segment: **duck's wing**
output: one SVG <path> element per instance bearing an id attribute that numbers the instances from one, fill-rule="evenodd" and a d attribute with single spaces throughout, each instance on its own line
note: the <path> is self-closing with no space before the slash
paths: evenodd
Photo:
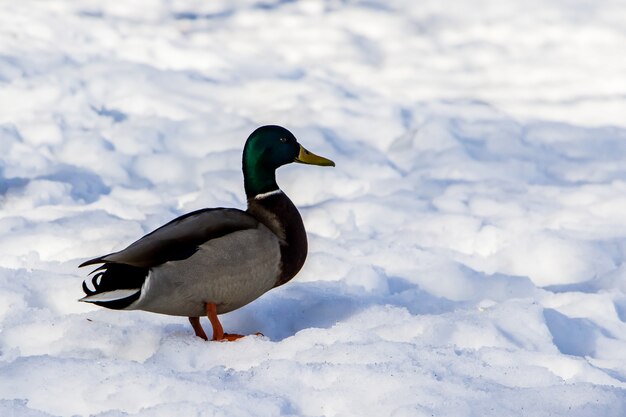
<path id="1" fill-rule="evenodd" d="M 86 261 L 79 267 L 97 264 L 103 264 L 94 271 L 92 276 L 83 282 L 83 290 L 87 296 L 79 300 L 114 309 L 128 309 L 141 295 L 141 289 L 152 268 L 170 261 L 184 260 L 192 256 L 204 244 L 212 240 L 221 238 L 238 231 L 258 228 L 259 222 L 246 212 L 237 209 L 218 208 L 199 210 L 179 217 L 152 232 L 120 251 Z"/>
<path id="2" fill-rule="evenodd" d="M 202 243 L 242 230 L 257 228 L 259 224 L 258 220 L 247 213 L 238 209 L 222 208 L 204 209 L 186 214 L 171 221 L 133 243 L 123 250 L 83 262 L 79 267 L 97 264 L 121 264 L 139 268 L 150 268 L 170 261 L 186 259 L 195 253 Z"/>

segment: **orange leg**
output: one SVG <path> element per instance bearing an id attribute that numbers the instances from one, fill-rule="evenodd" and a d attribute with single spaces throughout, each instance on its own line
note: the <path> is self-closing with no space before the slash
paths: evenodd
<path id="1" fill-rule="evenodd" d="M 212 303 L 206 303 L 206 314 L 212 325 L 213 330 L 213 334 L 212 341 L 233 341 L 238 339 L 244 337 L 243 335 L 233 334 L 224 333 L 223 328 L 218 318 L 217 313 L 217 309 L 216 304 Z"/>
<path id="2" fill-rule="evenodd" d="M 201 325 L 199 317 L 189 317 L 189 320 L 195 332 L 195 335 L 205 340 L 207 342 L 208 338 Z"/>

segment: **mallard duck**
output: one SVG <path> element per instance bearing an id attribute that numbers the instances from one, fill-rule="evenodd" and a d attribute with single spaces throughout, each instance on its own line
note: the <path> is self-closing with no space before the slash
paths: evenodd
<path id="1" fill-rule="evenodd" d="M 79 267 L 100 264 L 82 284 L 86 295 L 81 301 L 116 310 L 140 310 L 171 315 L 188 317 L 197 337 L 209 340 L 200 323 L 200 317 L 206 315 L 212 324 L 212 341 L 237 340 L 242 335 L 225 333 L 217 315 L 235 310 L 251 302 L 270 290 L 289 282 L 301 270 L 307 255 L 307 238 L 302 219 L 296 207 L 276 183 L 275 170 L 281 166 L 294 162 L 324 166 L 335 166 L 334 162 L 310 152 L 303 148 L 292 133 L 280 126 L 264 126 L 255 130 L 248 138 L 244 147 L 242 161 L 247 207 L 245 211 L 233 208 L 210 208 L 198 210 L 181 216 L 148 234 L 122 250 L 86 261 Z"/>

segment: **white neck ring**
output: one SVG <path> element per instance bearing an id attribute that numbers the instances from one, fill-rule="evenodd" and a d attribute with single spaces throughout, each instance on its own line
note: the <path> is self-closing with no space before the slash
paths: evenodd
<path id="1" fill-rule="evenodd" d="M 282 190 L 278 189 L 269 192 L 257 194 L 254 198 L 256 200 L 260 200 L 270 196 L 282 193 Z"/>

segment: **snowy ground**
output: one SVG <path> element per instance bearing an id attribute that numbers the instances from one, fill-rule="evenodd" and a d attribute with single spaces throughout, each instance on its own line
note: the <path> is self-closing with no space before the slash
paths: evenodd
<path id="1" fill-rule="evenodd" d="M 626 4 L 620 0 L 340 1 L 207 1 L 149 0 L 117 2 L 47 0 L 0 2 L 0 415 L 13 417 L 86 416 L 384 416 L 405 417 L 526 416 L 619 417 L 626 415 L 626 189 Z M 222 318 L 227 331 L 266 334 L 232 343 L 207 343 L 195 337 L 185 319 L 134 312 L 116 312 L 78 303 L 84 271 L 76 270 L 81 260 L 121 248 L 175 216 L 205 206 L 245 206 L 239 160 L 244 139 L 256 126 L 272 123 L 289 127 L 307 148 L 336 161 L 335 170 L 298 165 L 280 169 L 279 184 L 301 209 L 310 237 L 310 255 L 303 271 L 289 284 Z"/>

